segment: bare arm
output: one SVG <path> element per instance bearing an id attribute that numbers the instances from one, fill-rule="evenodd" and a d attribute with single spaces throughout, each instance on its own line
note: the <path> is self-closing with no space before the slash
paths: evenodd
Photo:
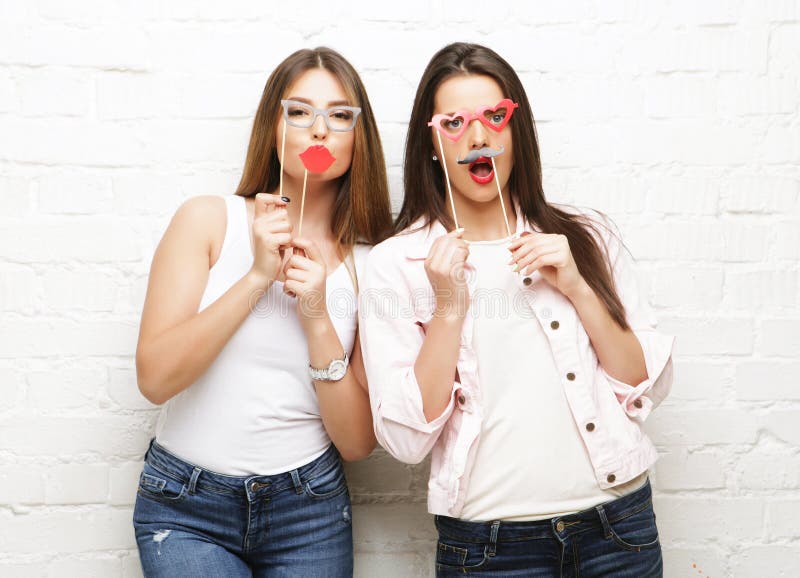
<path id="1" fill-rule="evenodd" d="M 200 313 L 198 309 L 208 278 L 210 265 L 211 231 L 222 227 L 224 207 L 220 207 L 220 199 L 213 197 L 197 197 L 186 202 L 175 214 L 156 251 L 152 265 L 142 318 L 136 355 L 137 377 L 140 390 L 147 399 L 156 404 L 164 403 L 196 381 L 208 368 L 251 311 L 251 304 L 271 282 L 263 269 L 255 266 L 216 301 Z M 270 219 L 276 223 L 281 219 L 277 216 Z"/>

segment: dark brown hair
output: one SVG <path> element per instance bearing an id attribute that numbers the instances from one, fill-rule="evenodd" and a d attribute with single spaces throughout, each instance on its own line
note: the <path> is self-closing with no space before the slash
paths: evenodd
<path id="1" fill-rule="evenodd" d="M 353 158 L 349 169 L 341 178 L 341 184 L 331 216 L 331 229 L 344 256 L 356 242 L 378 243 L 390 235 L 392 223 L 389 193 L 383 151 L 374 116 L 363 84 L 358 74 L 349 62 L 336 51 L 325 47 L 297 50 L 279 64 L 267 80 L 254 120 L 242 177 L 236 192 L 239 196 L 250 197 L 262 192 L 272 192 L 278 188 L 281 168 L 276 147 L 276 133 L 281 113 L 280 101 L 297 78 L 310 69 L 321 68 L 331 72 L 341 83 L 352 105 L 361 107 L 362 111 L 354 129 Z"/>
<path id="2" fill-rule="evenodd" d="M 421 219 L 426 224 L 439 220 L 449 231 L 455 226 L 446 208 L 445 177 L 439 163 L 431 162 L 434 150 L 428 123 L 433 114 L 435 94 L 444 80 L 457 75 L 485 75 L 496 81 L 506 96 L 520 105 L 510 122 L 513 144 L 513 167 L 509 179 L 509 195 L 519 206 L 525 219 L 547 233 L 565 235 L 580 273 L 604 303 L 614 320 L 624 329 L 628 328 L 624 308 L 617 294 L 605 250 L 598 241 L 600 230 L 605 224 L 582 215 L 562 210 L 547 203 L 544 196 L 539 146 L 532 111 L 522 83 L 513 68 L 495 52 L 481 45 L 465 43 L 453 43 L 443 48 L 434 55 L 424 72 L 418 87 L 409 123 L 404 162 L 404 201 L 395 224 L 395 232 L 399 233 Z"/>

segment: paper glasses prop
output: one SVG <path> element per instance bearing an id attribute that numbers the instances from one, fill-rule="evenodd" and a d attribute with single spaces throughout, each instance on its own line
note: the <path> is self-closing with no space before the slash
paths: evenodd
<path id="1" fill-rule="evenodd" d="M 501 132 L 511 119 L 513 112 L 519 105 L 510 99 L 503 99 L 494 106 L 483 105 L 473 112 L 465 109 L 457 111 L 451 115 L 443 114 L 434 115 L 428 125 L 436 130 L 440 153 L 444 155 L 441 135 L 455 142 L 460 139 L 472 121 L 477 120 L 490 129 L 496 132 Z M 508 236 L 512 236 L 505 207 L 494 157 L 503 153 L 503 148 L 495 149 L 486 147 L 477 151 L 473 151 L 464 159 L 458 159 L 457 163 L 471 165 L 481 161 L 487 162 L 491 161 L 492 169 Z M 444 157 L 442 159 L 447 187 L 456 228 L 459 228 L 447 166 Z"/>
<path id="2" fill-rule="evenodd" d="M 281 148 L 281 159 L 284 159 L 286 132 L 286 125 L 298 128 L 309 128 L 313 126 L 318 116 L 322 116 L 328 129 L 334 132 L 347 132 L 354 129 L 361 107 L 343 106 L 338 106 L 325 109 L 318 109 L 305 102 L 293 100 L 281 100 L 284 121 Z M 324 145 L 312 145 L 299 155 L 305 168 L 302 192 L 300 218 L 298 226 L 298 236 L 302 236 L 302 226 L 308 173 L 322 173 L 333 164 L 335 158 Z M 283 170 L 281 166 L 279 186 L 279 194 L 283 197 Z"/>

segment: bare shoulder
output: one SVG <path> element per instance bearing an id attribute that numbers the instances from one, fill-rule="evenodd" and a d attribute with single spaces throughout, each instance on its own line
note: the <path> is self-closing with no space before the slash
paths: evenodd
<path id="1" fill-rule="evenodd" d="M 189 198 L 180 205 L 174 215 L 170 224 L 170 228 L 176 236 L 183 241 L 202 245 L 208 250 L 210 265 L 216 262 L 223 242 L 227 225 L 227 211 L 225 201 L 222 196 L 210 195 L 202 195 Z"/>

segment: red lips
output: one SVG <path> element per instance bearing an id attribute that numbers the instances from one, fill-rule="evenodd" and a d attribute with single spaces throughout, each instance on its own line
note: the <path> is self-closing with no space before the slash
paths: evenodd
<path id="1" fill-rule="evenodd" d="M 307 148 L 304 152 L 299 155 L 305 167 L 309 172 L 316 173 L 322 173 L 330 167 L 336 159 L 324 145 L 314 145 Z"/>
<path id="2" fill-rule="evenodd" d="M 469 164 L 469 173 L 471 178 L 478 184 L 486 184 L 492 181 L 494 174 L 492 160 L 486 157 L 480 157 Z M 472 170 L 477 164 L 484 164 L 490 166 L 487 174 L 478 174 Z M 480 172 L 482 173 L 486 172 L 484 168 L 480 168 Z"/>

